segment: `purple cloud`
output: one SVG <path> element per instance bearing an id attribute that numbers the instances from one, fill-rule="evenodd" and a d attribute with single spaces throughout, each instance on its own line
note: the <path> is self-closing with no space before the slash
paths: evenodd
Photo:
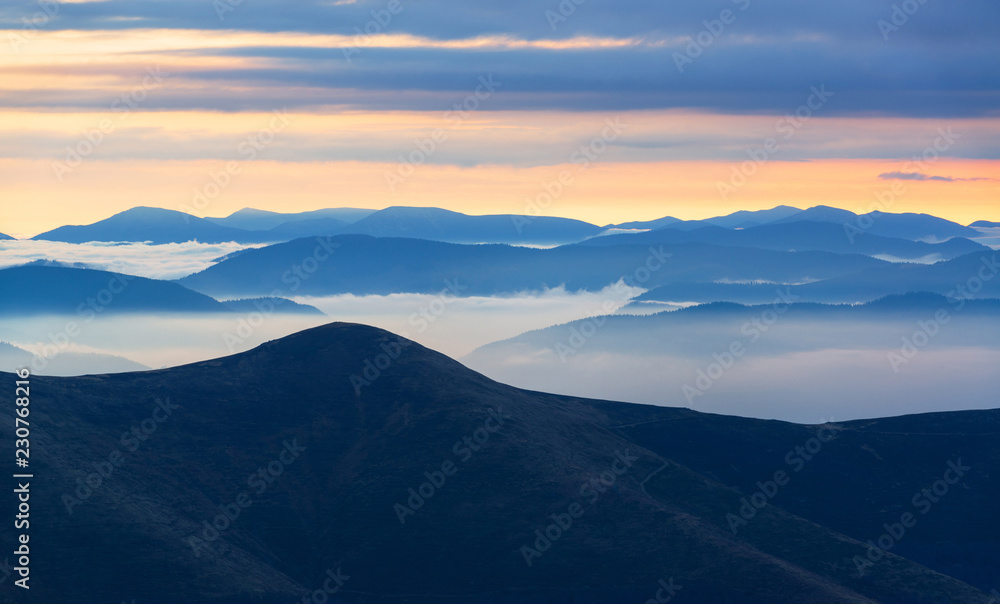
<path id="1" fill-rule="evenodd" d="M 924 174 L 919 172 L 904 172 L 894 171 L 880 174 L 877 178 L 885 180 L 905 180 L 928 181 L 942 181 L 946 182 L 967 181 L 993 180 L 995 179 L 981 177 L 973 178 L 957 178 Z"/>

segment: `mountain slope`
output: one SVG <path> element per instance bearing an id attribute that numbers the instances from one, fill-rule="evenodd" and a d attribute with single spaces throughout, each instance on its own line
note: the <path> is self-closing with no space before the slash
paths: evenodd
<path id="1" fill-rule="evenodd" d="M 819 252 L 786 253 L 766 250 L 712 246 L 698 243 L 656 246 L 616 246 L 570 245 L 546 250 L 502 245 L 461 245 L 413 239 L 375 238 L 353 234 L 326 238 L 307 238 L 259 249 L 248 250 L 178 281 L 186 287 L 215 296 L 241 297 L 271 295 L 276 290 L 294 290 L 299 295 L 419 293 L 437 293 L 450 284 L 457 284 L 455 295 L 486 295 L 540 290 L 564 285 L 568 290 L 599 290 L 623 279 L 647 288 L 679 279 L 718 280 L 762 279 L 780 282 L 799 282 L 848 274 L 887 263 L 860 255 L 838 255 Z"/>
<path id="2" fill-rule="evenodd" d="M 854 228 L 856 237 L 863 237 L 864 233 L 888 237 L 893 237 L 914 240 L 941 241 L 954 237 L 977 237 L 981 233 L 972 228 L 927 214 L 876 212 L 860 215 L 849 211 L 827 206 L 816 206 L 788 217 L 773 221 L 768 224 L 780 224 L 799 221 L 831 222 L 843 225 L 849 225 Z"/>
<path id="3" fill-rule="evenodd" d="M 987 249 L 930 265 L 912 264 L 887 264 L 863 269 L 855 273 L 782 287 L 802 302 L 841 303 L 869 302 L 882 297 L 920 291 L 949 296 L 951 302 L 968 298 L 1000 298 L 1000 269 L 998 252 Z M 776 285 L 763 283 L 697 282 L 677 281 L 655 287 L 637 297 L 638 302 L 658 301 L 679 303 L 688 302 L 702 303 L 724 301 L 751 304 L 765 303 L 774 299 Z"/>
<path id="4" fill-rule="evenodd" d="M 283 223 L 268 230 L 261 235 L 269 237 L 270 241 L 279 242 L 288 241 L 302 237 L 317 236 L 340 234 L 351 224 L 341 219 L 330 217 L 317 218 L 297 220 Z"/>
<path id="5" fill-rule="evenodd" d="M 203 243 L 244 242 L 259 241 L 257 237 L 243 230 L 221 226 L 200 218 L 176 211 L 147 207 L 136 207 L 90 225 L 78 226 L 65 226 L 37 235 L 31 239 L 73 243 L 100 242 L 140 242 L 147 241 L 153 244 L 180 243 L 195 240 Z"/>
<path id="6" fill-rule="evenodd" d="M 945 431 L 966 434 L 957 455 L 976 456 L 982 470 L 967 479 L 974 498 L 953 495 L 968 515 L 937 514 L 922 524 L 939 530 L 996 523 L 991 505 L 977 505 L 995 495 L 997 481 L 984 470 L 997 462 L 997 448 L 975 435 L 997 429 L 997 414 L 909 420 L 905 427 L 915 438 L 896 437 L 882 456 L 909 455 L 903 476 L 882 482 L 889 467 L 869 463 L 856 424 L 830 427 L 834 438 L 826 447 L 837 478 L 855 476 L 850 493 L 821 488 L 823 475 L 808 467 L 799 479 L 799 516 L 784 510 L 784 498 L 763 509 L 748 530 L 734 535 L 725 518 L 749 492 L 737 490 L 762 468 L 784 467 L 774 453 L 807 441 L 818 428 L 698 414 L 690 411 L 591 401 L 529 392 L 498 384 L 439 354 L 374 328 L 333 323 L 263 345 L 247 353 L 167 370 L 108 376 L 32 379 L 33 471 L 47 478 L 32 484 L 33 512 L 47 521 L 32 527 L 32 543 L 59 543 L 59 548 L 41 548 L 32 560 L 40 602 L 71 592 L 78 603 L 135 600 L 242 603 L 299 601 L 330 577 L 344 584 L 336 595 L 350 602 L 623 602 L 648 600 L 663 584 L 679 586 L 691 601 L 758 603 L 988 602 L 987 593 L 890 553 L 868 576 L 858 576 L 851 557 L 867 555 L 864 543 L 813 523 L 808 516 L 849 503 L 862 521 L 881 521 L 883 511 L 854 502 L 870 492 L 892 501 L 911 488 L 909 478 L 933 476 L 955 452 L 958 433 L 942 442 L 930 436 Z M 670 440 L 684 423 L 688 431 L 728 436 L 726 441 Z M 89 491 L 77 490 L 78 479 L 100 470 L 107 475 Z M 121 436 L 152 422 L 142 441 Z M 12 543 L 13 525 L 4 523 L 0 535 Z M 13 423 L 11 407 L 4 407 L 1 421 Z M 0 595 L 10 601 L 13 587 L 3 585 Z M 103 572 L 93 573 L 92 560 L 102 560 Z"/>
<path id="7" fill-rule="evenodd" d="M 115 373 L 148 370 L 149 367 L 120 356 L 96 353 L 60 352 L 50 357 L 46 357 L 44 361 L 36 360 L 31 352 L 0 341 L 0 365 L 7 367 L 31 367 L 34 360 L 37 370 L 34 372 L 40 375 L 57 376 L 75 376 L 99 373 Z"/>
<path id="8" fill-rule="evenodd" d="M 409 207 L 396 206 L 381 210 L 349 226 L 344 233 L 371 235 L 377 237 L 403 237 L 455 243 L 500 243 L 552 245 L 576 242 L 599 233 L 600 227 L 581 221 L 557 217 L 500 215 L 472 216 L 437 208 Z"/>
<path id="9" fill-rule="evenodd" d="M 875 256 L 889 256 L 902 259 L 912 260 L 930 257 L 937 259 L 947 259 L 990 248 L 963 238 L 954 238 L 942 243 L 934 244 L 899 238 L 884 237 L 872 234 L 849 238 L 842 225 L 829 222 L 796 221 L 764 225 L 735 230 L 718 226 L 705 227 L 687 231 L 676 230 L 672 226 L 642 233 L 613 235 L 587 240 L 583 245 L 600 245 L 645 244 L 698 242 L 710 244 L 778 250 L 823 251 L 838 253 L 857 253 Z"/>
<path id="10" fill-rule="evenodd" d="M 728 215 L 705 219 L 705 222 L 715 225 L 728 228 L 744 228 L 751 225 L 756 225 L 768 223 L 777 220 L 786 219 L 801 213 L 801 209 L 785 205 L 780 205 L 767 210 L 751 211 L 741 210 Z"/>
<path id="11" fill-rule="evenodd" d="M 327 218 L 341 221 L 348 224 L 355 222 L 375 212 L 375 210 L 352 208 L 332 208 L 296 213 L 282 213 L 248 208 L 244 208 L 226 217 L 210 217 L 205 220 L 223 226 L 251 231 L 264 231 L 273 229 L 281 225 L 292 222 Z"/>
<path id="12" fill-rule="evenodd" d="M 216 300 L 171 282 L 97 270 L 33 264 L 0 270 L 0 290 L 12 293 L 0 297 L 0 314 L 13 315 L 66 314 L 88 319 L 101 315 L 132 312 L 230 312 L 229 308 Z"/>

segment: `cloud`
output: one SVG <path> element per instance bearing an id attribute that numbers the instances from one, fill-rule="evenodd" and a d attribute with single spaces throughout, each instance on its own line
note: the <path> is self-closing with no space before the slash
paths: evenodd
<path id="1" fill-rule="evenodd" d="M 997 180 L 990 178 L 983 177 L 965 178 L 958 178 L 942 176 L 930 175 L 918 172 L 907 172 L 893 171 L 880 174 L 878 178 L 884 180 L 899 180 L 930 181 L 954 182 L 963 181 L 980 181 Z"/>
<path id="2" fill-rule="evenodd" d="M 289 4 L 270 0 L 236 3 L 221 19 L 207 0 L 66 3 L 38 32 L 32 32 L 22 51 L 0 59 L 0 76 L 10 83 L 0 97 L 0 106 L 92 107 L 116 70 L 145 61 L 164 63 L 172 75 L 171 83 L 144 108 L 200 108 L 224 111 L 270 108 L 277 101 L 301 106 L 345 103 L 357 108 L 408 110 L 432 108 L 439 98 L 463 90 L 480 75 L 494 73 L 506 83 L 490 109 L 616 110 L 683 107 L 725 112 L 746 111 L 783 115 L 801 103 L 801 90 L 823 83 L 838 93 L 823 114 L 936 116 L 994 115 L 1000 88 L 1000 42 L 988 25 L 1000 19 L 1000 3 L 975 0 L 960 5 L 926 3 L 887 44 L 876 26 L 892 9 L 866 0 L 846 0 L 835 14 L 823 5 L 805 6 L 791 1 L 718 3 L 627 0 L 617 3 L 509 0 L 458 3 L 435 0 L 402 3 L 401 13 L 389 16 L 386 0 L 345 2 L 310 0 Z M 0 10 L 0 26 L 18 32 L 34 5 L 26 2 L 21 10 Z M 737 17 L 714 36 L 707 27 L 726 8 Z M 552 25 L 545 13 L 573 8 L 564 20 Z M 674 64 L 678 53 L 693 58 L 681 74 Z"/>
<path id="3" fill-rule="evenodd" d="M 159 279 L 176 279 L 203 270 L 211 265 L 220 257 L 248 246 L 233 243 L 217 244 L 206 244 L 195 242 L 159 245 L 110 243 L 100 242 L 77 244 L 47 241 L 17 240 L 13 241 L 0 241 L 0 269 L 40 260 L 44 260 L 79 265 L 83 267 Z"/>

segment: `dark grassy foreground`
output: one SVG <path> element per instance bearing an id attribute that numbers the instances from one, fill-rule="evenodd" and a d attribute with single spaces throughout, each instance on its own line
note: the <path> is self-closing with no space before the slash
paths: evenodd
<path id="1" fill-rule="evenodd" d="M 324 580 L 334 602 L 644 602 L 673 585 L 672 602 L 794 603 L 855 602 L 990 602 L 989 589 L 1000 585 L 1000 523 L 997 519 L 1000 411 L 959 412 L 813 426 L 701 414 L 688 410 L 585 400 L 519 390 L 489 380 L 448 358 L 373 327 L 338 323 L 300 333 L 232 357 L 165 370 L 129 374 L 31 380 L 31 593 L 13 586 L 15 574 L 0 584 L 0 602 L 280 602 L 325 601 Z M 6 441 L 12 445 L 14 374 L 0 374 L 11 395 L 0 413 Z M 13 566 L 14 522 L 3 521 L 0 533 Z M 896 531 L 888 554 L 864 544 Z M 7 495 L 9 515 L 17 513 L 15 495 Z"/>

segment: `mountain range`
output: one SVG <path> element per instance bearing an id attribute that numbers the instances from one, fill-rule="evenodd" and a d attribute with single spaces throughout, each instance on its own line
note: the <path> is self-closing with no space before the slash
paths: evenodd
<path id="1" fill-rule="evenodd" d="M 832 349 L 843 345 L 855 350 L 866 348 L 880 350 L 898 347 L 900 335 L 911 336 L 921 321 L 929 326 L 938 312 L 944 311 L 947 328 L 934 330 L 934 346 L 990 347 L 1000 343 L 1000 298 L 960 300 L 929 292 L 912 292 L 902 295 L 890 295 L 864 304 L 823 304 L 797 301 L 788 288 L 771 285 L 769 299 L 752 305 L 723 302 L 715 302 L 652 314 L 634 315 L 625 314 L 590 317 L 531 331 L 482 347 L 463 359 L 482 366 L 482 358 L 490 355 L 516 357 L 539 354 L 560 355 L 575 340 L 572 334 L 587 334 L 585 344 L 589 352 L 644 354 L 675 354 L 693 358 L 710 358 L 713 352 L 727 350 L 734 339 L 752 340 L 757 354 L 777 354 L 815 349 Z M 812 325 L 824 337 L 819 342 L 810 331 Z M 775 316 L 769 323 L 760 317 Z"/>
<path id="2" fill-rule="evenodd" d="M 735 230 L 716 226 L 704 226 L 689 230 L 680 230 L 669 226 L 639 233 L 610 235 L 586 240 L 583 245 L 671 244 L 691 242 L 698 242 L 724 246 L 747 247 L 785 251 L 825 251 L 839 253 L 858 253 L 878 257 L 882 256 L 908 260 L 931 258 L 935 260 L 949 259 L 976 251 L 988 250 L 988 247 L 961 237 L 955 237 L 941 243 L 934 244 L 897 237 L 885 237 L 869 233 L 849 237 L 842 224 L 827 222 L 796 221 L 787 223 L 781 222 Z"/>
<path id="3" fill-rule="evenodd" d="M 377 210 L 353 208 L 336 208 L 294 213 L 282 213 L 248 208 L 244 208 L 226 217 L 215 218 L 211 217 L 205 218 L 210 222 L 227 227 L 251 231 L 266 231 L 288 223 L 300 223 L 318 219 L 327 219 L 336 220 L 344 224 L 351 224 L 375 212 Z"/>
<path id="4" fill-rule="evenodd" d="M 851 303 L 871 301 L 885 296 L 903 294 L 915 291 L 925 291 L 957 298 L 1000 298 L 998 251 L 984 250 L 930 265 L 890 263 L 863 268 L 859 271 L 825 279 L 789 284 L 786 290 L 802 302 Z M 746 282 L 713 282 L 704 279 L 699 282 L 686 280 L 681 280 L 655 287 L 637 297 L 636 302 L 702 303 L 720 301 L 754 304 L 770 301 L 774 298 L 775 284 Z"/>
<path id="5" fill-rule="evenodd" d="M 148 370 L 149 367 L 120 356 L 96 353 L 87 353 L 67 351 L 62 351 L 45 358 L 43 371 L 46 376 L 77 376 L 95 373 L 95 368 L 100 368 L 100 373 L 115 373 Z M 35 358 L 31 352 L 4 342 L 0 342 L 0 365 L 7 367 L 30 367 Z"/>
<path id="6" fill-rule="evenodd" d="M 472 216 L 435 208 L 392 207 L 377 211 L 350 209 L 335 209 L 297 214 L 282 214 L 245 210 L 223 219 L 203 219 L 178 211 L 144 207 L 137 207 L 87 226 L 65 226 L 37 235 L 32 239 L 80 243 L 95 241 L 110 242 L 146 242 L 157 244 L 197 241 L 204 243 L 236 242 L 249 244 L 282 242 L 302 237 L 342 234 L 362 234 L 383 237 L 411 237 L 458 243 L 511 243 L 541 245 L 553 245 L 576 242 L 599 233 L 602 228 L 581 221 L 563 218 L 506 215 Z"/>
<path id="7" fill-rule="evenodd" d="M 275 312 L 282 313 L 323 315 L 315 307 L 276 297 L 220 301 L 171 282 L 93 269 L 53 265 L 42 262 L 0 270 L 0 289 L 11 294 L 0 297 L 0 316 L 62 315 L 78 317 L 89 321 L 100 316 L 127 313 L 234 313 L 251 312 L 263 305 Z"/>
<path id="8" fill-rule="evenodd" d="M 762 280 L 794 283 L 843 275 L 890 264 L 867 256 L 811 252 L 791 253 L 760 249 L 725 247 L 696 243 L 669 245 L 618 245 L 614 246 L 570 245 L 547 249 L 537 249 L 504 245 L 461 245 L 415 239 L 384 238 L 356 235 L 343 235 L 324 238 L 308 238 L 240 252 L 204 270 L 178 280 L 181 285 L 212 296 L 257 296 L 279 291 L 307 295 L 417 293 L 438 293 L 450 283 L 457 283 L 455 295 L 488 295 L 536 291 L 563 286 L 570 291 L 597 291 L 624 279 L 626 283 L 647 288 L 682 279 L 713 280 Z"/>
<path id="9" fill-rule="evenodd" d="M 677 231 L 691 231 L 714 227 L 731 230 L 748 229 L 764 225 L 795 224 L 814 222 L 834 223 L 844 229 L 843 238 L 856 243 L 865 239 L 863 235 L 932 242 L 945 241 L 954 237 L 973 238 L 983 236 L 979 230 L 925 214 L 899 214 L 875 212 L 863 215 L 825 206 L 817 206 L 805 210 L 784 206 L 758 211 L 743 211 L 704 220 L 680 220 L 672 217 L 602 226 L 572 219 L 546 216 L 507 215 L 472 216 L 438 208 L 400 207 L 377 210 L 337 208 L 297 213 L 276 213 L 247 208 L 223 218 L 200 218 L 179 211 L 145 207 L 136 207 L 90 225 L 65 226 L 37 235 L 32 239 L 78 243 L 91 242 L 148 242 L 156 244 L 196 241 L 207 243 L 235 242 L 248 244 L 285 242 L 298 237 L 361 234 L 379 237 L 404 237 L 456 243 L 505 243 L 523 245 L 550 246 L 580 242 L 602 234 L 670 228 Z"/>
<path id="10" fill-rule="evenodd" d="M 30 483 L 32 596 L 40 601 L 120 602 L 276 603 L 334 598 L 347 602 L 637 602 L 677 595 L 677 601 L 760 603 L 988 603 L 990 586 L 1000 584 L 1000 527 L 997 517 L 1000 411 L 969 411 L 852 422 L 798 425 L 524 391 L 489 380 L 442 355 L 372 327 L 335 323 L 276 340 L 243 354 L 165 370 L 74 378 L 31 377 L 32 473 Z M 0 586 L 0 602 L 20 602 L 10 579 Z M 13 522 L 0 526 L 4 543 L 16 540 Z M 4 406 L 1 421 L 13 426 L 13 406 Z M 9 385 L 19 378 L 0 373 Z"/>

